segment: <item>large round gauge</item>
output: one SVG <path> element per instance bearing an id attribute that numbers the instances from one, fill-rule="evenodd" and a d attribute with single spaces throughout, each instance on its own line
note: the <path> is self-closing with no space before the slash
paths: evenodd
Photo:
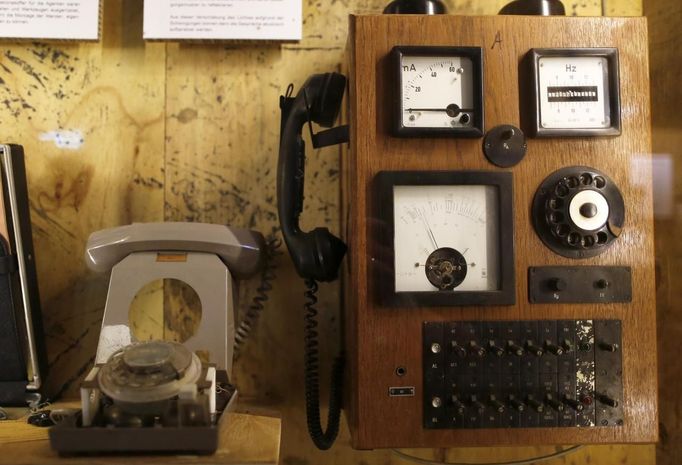
<path id="1" fill-rule="evenodd" d="M 482 50 L 476 47 L 397 46 L 392 51 L 394 65 L 393 69 L 396 92 L 394 94 L 394 135 L 401 136 L 442 135 L 457 137 L 475 137 L 483 135 L 482 60 Z"/>
<path id="2" fill-rule="evenodd" d="M 513 243 L 511 196 L 511 174 L 487 172 L 381 172 L 378 177 L 383 218 L 389 226 L 388 243 L 381 249 L 388 252 L 381 259 L 381 282 L 385 284 L 383 295 L 385 304 L 406 306 L 441 305 L 514 304 Z"/>
<path id="3" fill-rule="evenodd" d="M 541 137 L 562 136 L 620 135 L 620 108 L 617 48 L 574 48 L 572 49 L 532 49 L 529 53 L 530 68 L 532 86 L 529 97 L 532 99 L 528 113 L 534 115 L 529 134 Z"/>

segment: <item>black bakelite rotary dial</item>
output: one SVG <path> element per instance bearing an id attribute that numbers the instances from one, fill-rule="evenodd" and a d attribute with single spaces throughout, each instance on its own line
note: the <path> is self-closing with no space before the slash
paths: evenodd
<path id="1" fill-rule="evenodd" d="M 613 181 L 603 173 L 593 168 L 578 166 L 564 168 L 555 172 L 545 179 L 538 189 L 534 197 L 532 215 L 536 232 L 545 244 L 556 253 L 571 258 L 586 258 L 601 254 L 620 235 L 624 221 L 624 205 L 621 193 Z"/>

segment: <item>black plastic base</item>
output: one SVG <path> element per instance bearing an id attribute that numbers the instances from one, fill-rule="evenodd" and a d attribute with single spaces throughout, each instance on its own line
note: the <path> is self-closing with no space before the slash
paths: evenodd
<path id="1" fill-rule="evenodd" d="M 196 427 L 131 428 L 79 427 L 56 426 L 50 429 L 49 434 L 52 447 L 61 455 L 116 453 L 120 454 L 143 453 L 190 453 L 206 455 L 214 453 L 218 446 L 218 426 Z"/>

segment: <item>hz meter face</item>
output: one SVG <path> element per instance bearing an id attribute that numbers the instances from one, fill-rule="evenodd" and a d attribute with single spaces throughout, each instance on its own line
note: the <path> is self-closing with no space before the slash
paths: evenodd
<path id="1" fill-rule="evenodd" d="M 382 172 L 378 176 L 383 218 L 389 230 L 382 250 L 392 252 L 383 258 L 381 281 L 386 285 L 385 302 L 404 306 L 431 305 L 511 304 L 514 297 L 511 191 L 511 174 L 469 171 L 465 172 Z"/>
<path id="2" fill-rule="evenodd" d="M 394 73 L 392 77 L 396 90 L 394 94 L 394 134 L 398 136 L 442 135 L 454 137 L 474 137 L 481 136 L 483 131 L 482 78 L 482 58 L 481 49 L 476 47 L 451 47 L 403 46 L 393 48 Z"/>
<path id="3" fill-rule="evenodd" d="M 620 131 L 620 118 L 617 53 L 616 49 L 532 49 L 531 53 L 533 84 L 533 100 L 531 104 L 536 114 L 534 131 L 537 136 L 567 136 L 618 135 Z"/>

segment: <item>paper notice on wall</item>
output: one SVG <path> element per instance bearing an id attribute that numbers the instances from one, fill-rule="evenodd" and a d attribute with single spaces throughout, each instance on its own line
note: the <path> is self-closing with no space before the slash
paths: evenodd
<path id="1" fill-rule="evenodd" d="M 225 40 L 300 40 L 302 33 L 302 0 L 144 0 L 144 39 Z"/>
<path id="2" fill-rule="evenodd" d="M 75 40 L 99 40 L 100 0 L 0 0 L 0 40 L 4 38 L 23 39 L 52 39 Z"/>

